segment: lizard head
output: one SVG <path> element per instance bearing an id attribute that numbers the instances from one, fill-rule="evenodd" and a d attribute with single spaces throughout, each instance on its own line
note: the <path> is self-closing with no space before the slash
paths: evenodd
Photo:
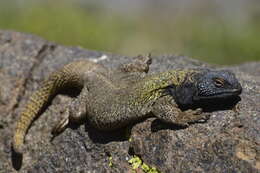
<path id="1" fill-rule="evenodd" d="M 224 70 L 217 71 L 213 71 L 209 70 L 210 71 L 207 71 L 197 75 L 197 81 L 195 85 L 196 91 L 194 95 L 193 96 L 193 100 L 204 100 L 220 98 L 221 99 L 237 96 L 241 94 L 242 90 L 242 88 L 240 84 L 235 76 L 232 72 Z"/>
<path id="2" fill-rule="evenodd" d="M 191 105 L 196 102 L 197 103 L 201 101 L 213 100 L 230 98 L 232 97 L 236 97 L 241 94 L 242 90 L 242 88 L 240 84 L 233 73 L 229 71 L 223 70 L 215 71 L 217 70 L 201 70 L 203 71 L 193 74 L 195 75 L 186 76 L 187 80 L 186 80 L 180 85 L 175 88 L 175 91 L 173 95 L 178 104 L 183 105 Z"/>

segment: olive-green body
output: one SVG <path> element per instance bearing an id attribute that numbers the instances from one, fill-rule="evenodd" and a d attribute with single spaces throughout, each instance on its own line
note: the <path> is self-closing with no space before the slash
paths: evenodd
<path id="1" fill-rule="evenodd" d="M 146 74 L 151 63 L 150 57 L 137 57 L 132 63 L 124 65 L 117 69 L 112 70 L 108 69 L 103 66 L 86 60 L 82 61 L 73 62 L 52 73 L 42 85 L 30 98 L 19 118 L 13 138 L 13 148 L 16 153 L 23 153 L 23 147 L 24 139 L 29 126 L 45 105 L 51 101 L 55 95 L 67 88 L 76 88 L 81 89 L 80 95 L 74 99 L 65 111 L 65 118 L 54 128 L 53 133 L 59 133 L 67 126 L 69 122 L 76 122 L 86 120 L 94 127 L 103 130 L 113 130 L 127 125 L 137 120 L 151 116 L 154 116 L 168 123 L 173 123 L 186 126 L 190 122 L 208 119 L 208 114 L 201 114 L 201 109 L 182 111 L 176 103 L 183 98 L 175 95 L 176 90 L 184 93 L 189 98 L 196 93 L 194 87 L 190 86 L 196 86 L 198 81 L 197 77 L 205 73 L 204 71 L 191 69 L 189 70 L 172 70 L 156 74 Z M 185 92 L 187 88 L 189 92 Z"/>

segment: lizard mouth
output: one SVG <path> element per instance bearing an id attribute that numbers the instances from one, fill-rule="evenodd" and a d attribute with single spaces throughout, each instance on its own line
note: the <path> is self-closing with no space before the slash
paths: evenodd
<path id="1" fill-rule="evenodd" d="M 223 91 L 214 93 L 212 94 L 207 95 L 203 96 L 197 95 L 199 96 L 194 97 L 194 100 L 201 100 L 214 99 L 218 98 L 220 99 L 224 98 L 222 99 L 233 97 L 235 97 L 241 94 L 242 92 L 242 88 L 238 88 L 240 89 L 234 89 L 226 90 L 224 93 Z"/>

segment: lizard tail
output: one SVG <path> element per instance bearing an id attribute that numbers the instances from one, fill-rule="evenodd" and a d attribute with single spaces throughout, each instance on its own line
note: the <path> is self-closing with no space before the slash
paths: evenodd
<path id="1" fill-rule="evenodd" d="M 38 90 L 30 97 L 28 102 L 25 108 L 22 112 L 16 125 L 15 133 L 13 137 L 12 146 L 14 151 L 19 154 L 22 154 L 24 149 L 24 139 L 27 132 L 32 122 L 42 109 L 44 107 L 50 102 L 57 93 L 63 89 L 71 87 L 75 88 L 79 88 L 79 89 L 83 87 L 83 76 L 85 72 L 97 67 L 98 65 L 94 63 L 87 61 L 76 61 L 78 62 L 73 62 L 65 66 L 59 70 L 51 74 L 49 78 L 43 83 L 42 87 Z"/>

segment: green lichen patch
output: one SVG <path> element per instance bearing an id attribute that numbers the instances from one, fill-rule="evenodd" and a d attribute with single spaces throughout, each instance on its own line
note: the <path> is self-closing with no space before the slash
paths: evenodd
<path id="1" fill-rule="evenodd" d="M 162 173 L 159 170 L 154 167 L 152 167 L 143 162 L 141 158 L 135 155 L 134 154 L 133 158 L 132 158 L 128 161 L 132 167 L 133 172 L 136 173 L 137 168 L 138 169 L 140 169 L 145 173 Z"/>
<path id="2" fill-rule="evenodd" d="M 109 167 L 113 168 L 111 167 L 113 167 L 113 162 L 112 161 L 113 159 L 111 155 L 108 159 L 109 161 L 109 165 L 108 163 Z"/>

